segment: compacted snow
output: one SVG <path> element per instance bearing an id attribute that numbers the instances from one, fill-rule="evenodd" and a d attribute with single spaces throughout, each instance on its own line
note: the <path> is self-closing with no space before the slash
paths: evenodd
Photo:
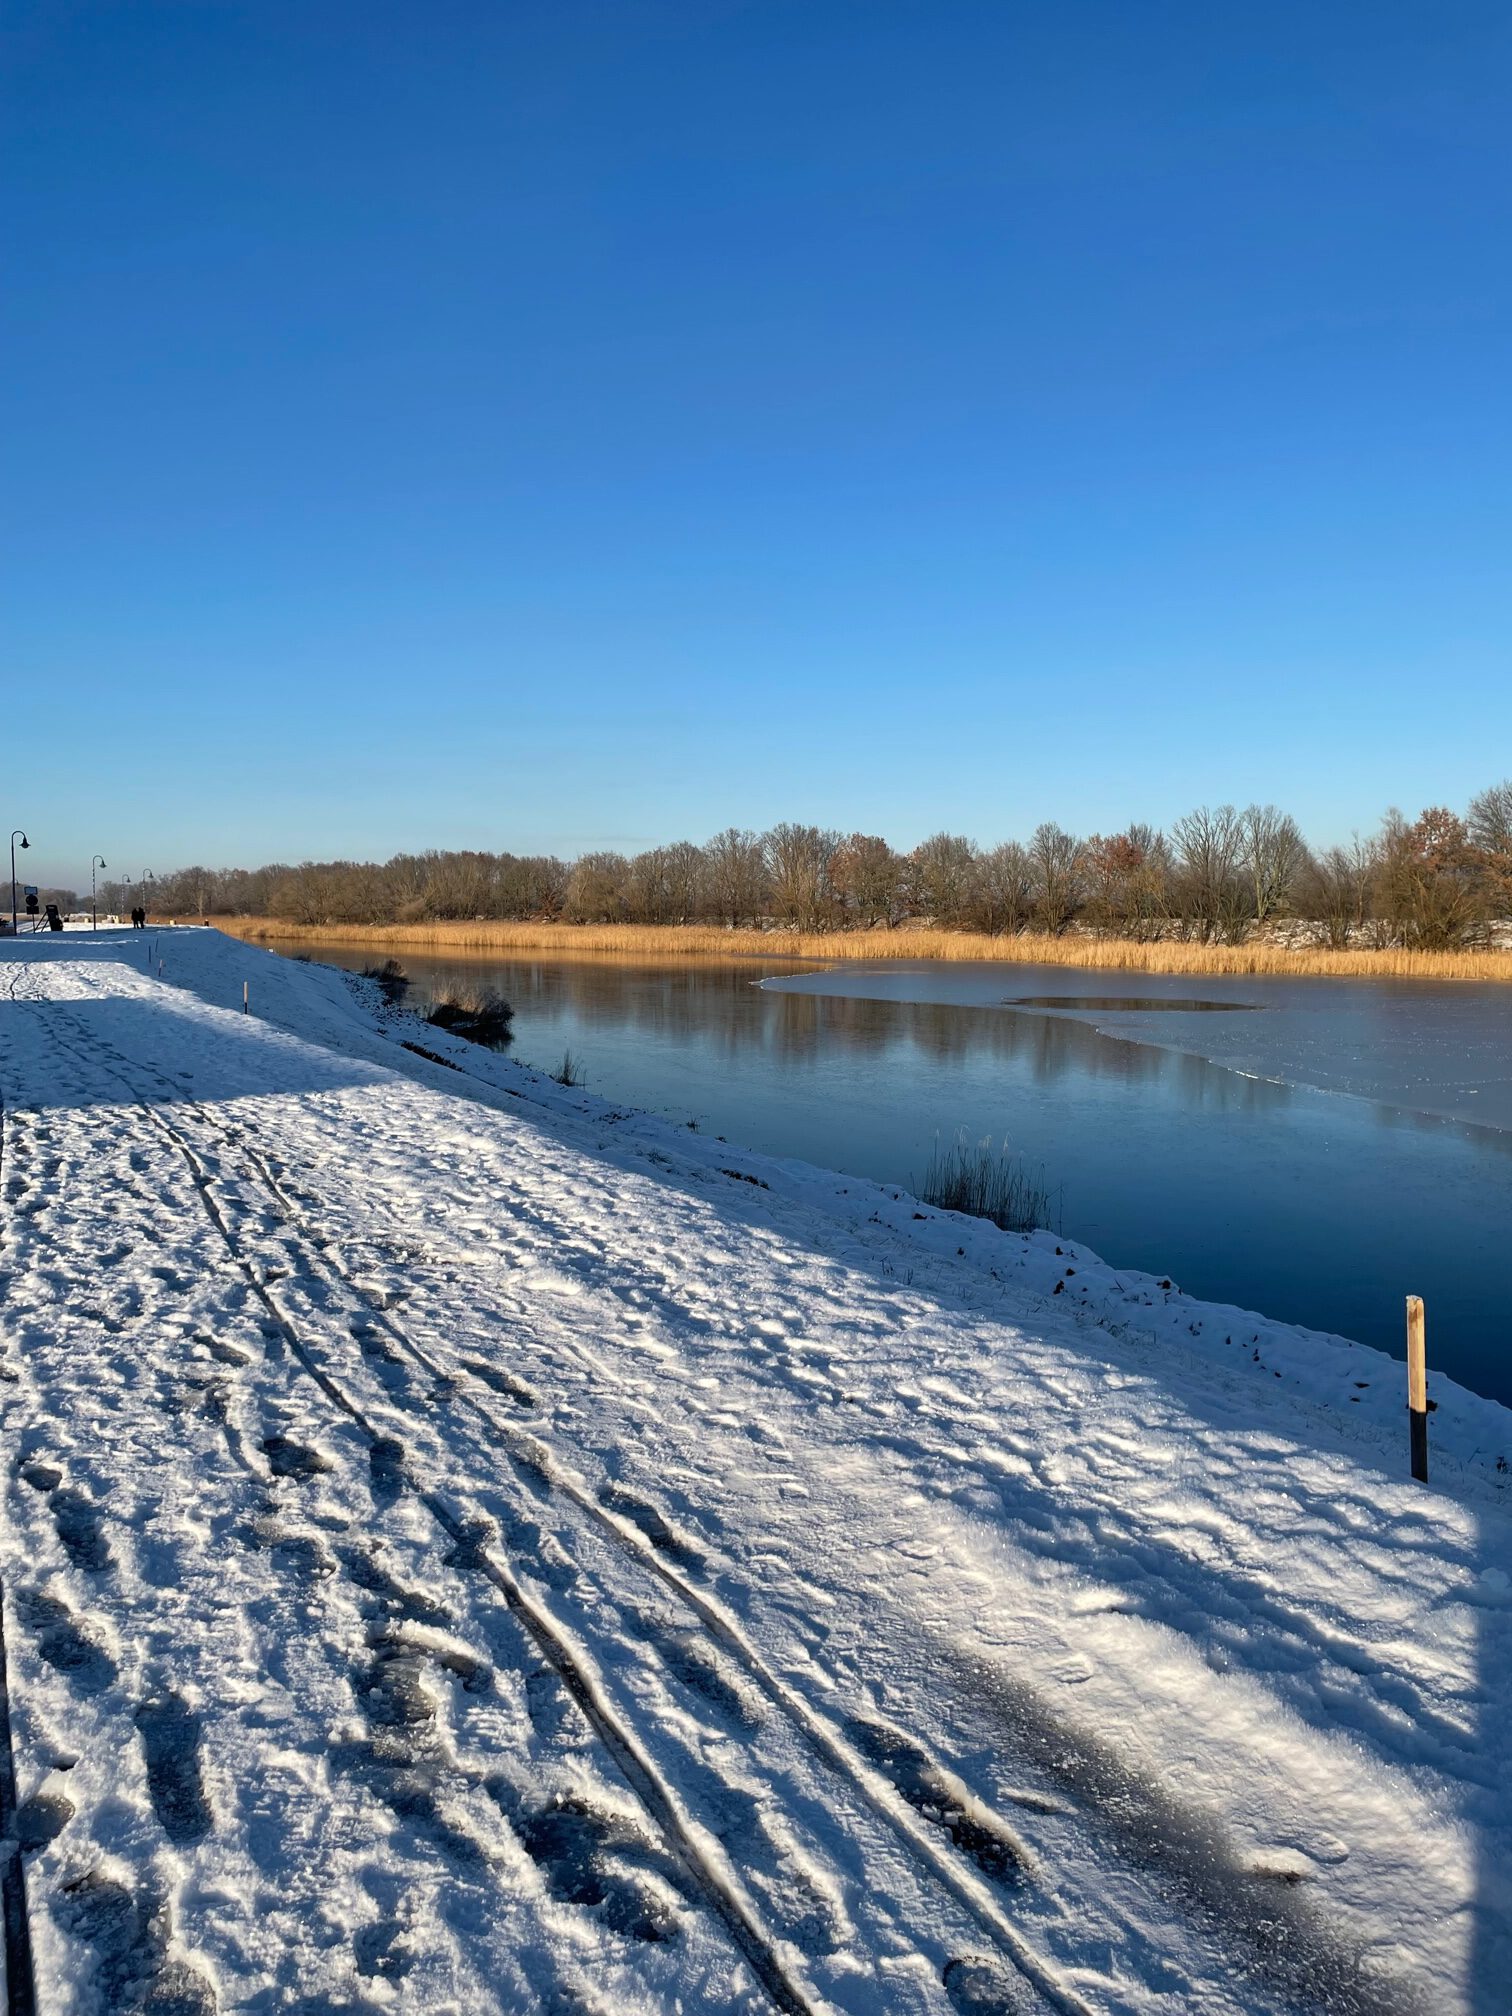
<path id="1" fill-rule="evenodd" d="M 1372 1351 L 1196 1302 L 1048 1234 L 1017 1239 L 872 1185 L 746 1152 L 569 1090 L 385 1008 L 374 984 L 188 930 L 37 938 L 0 946 L 2 1601 L 10 1728 L 0 1747 L 9 2009 L 54 2011 L 797 2012 L 1496 2012 L 1512 2007 L 1507 1785 L 1512 1739 L 1512 1414 L 1438 1381 L 1431 1489 L 1408 1482 L 1402 1368 Z"/>

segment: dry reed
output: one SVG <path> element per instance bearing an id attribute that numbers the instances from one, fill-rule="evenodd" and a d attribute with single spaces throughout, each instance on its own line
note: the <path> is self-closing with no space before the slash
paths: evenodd
<path id="1" fill-rule="evenodd" d="M 941 1209 L 984 1218 L 1006 1231 L 1027 1232 L 1050 1224 L 1050 1197 L 1043 1175 L 1031 1172 L 1005 1140 L 997 1150 L 988 1136 L 972 1147 L 963 1132 L 948 1149 L 937 1142 L 922 1181 L 910 1179 L 919 1198 Z"/>
<path id="2" fill-rule="evenodd" d="M 216 927 L 248 941 L 304 941 L 445 955 L 527 953 L 612 955 L 664 962 L 697 957 L 750 957 L 770 960 L 859 961 L 991 961 L 1180 974 L 1512 981 L 1512 950 L 1420 951 L 1296 946 L 1266 941 L 1230 946 L 1177 940 L 1148 943 L 1120 939 L 1034 934 L 1001 937 L 925 927 L 816 933 L 693 926 L 589 925 L 497 920 L 370 926 L 352 925 L 302 926 L 264 918 L 216 918 Z"/>
<path id="3" fill-rule="evenodd" d="M 476 983 L 452 983 L 434 992 L 425 1019 L 432 1024 L 485 1047 L 503 1049 L 512 1039 L 513 1008 L 496 988 Z"/>

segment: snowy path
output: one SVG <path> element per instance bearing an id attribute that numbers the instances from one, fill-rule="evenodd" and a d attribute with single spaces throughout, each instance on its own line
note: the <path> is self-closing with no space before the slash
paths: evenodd
<path id="1" fill-rule="evenodd" d="M 1121 1338 L 998 1278 L 977 1256 L 915 1243 L 877 1208 L 884 1194 L 632 1121 L 425 1031 L 450 1070 L 403 1051 L 346 981 L 198 933 L 162 934 L 163 980 L 131 939 L 11 946 L 0 957 L 6 1517 L 0 1569 L 38 2006 L 50 2009 L 327 2009 L 1365 2011 L 1499 2009 L 1507 1959 L 1508 1511 L 1467 1450 L 1453 1497 L 1383 1476 L 1370 1422 L 1295 1391 L 1264 1366 Z M 272 1023 L 229 1012 L 247 970 Z"/>

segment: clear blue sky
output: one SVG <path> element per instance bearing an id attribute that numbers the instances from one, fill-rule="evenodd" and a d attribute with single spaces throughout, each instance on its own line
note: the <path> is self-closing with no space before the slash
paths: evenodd
<path id="1" fill-rule="evenodd" d="M 9 0 L 3 24 L 3 647 L 8 818 L 31 827 L 41 874 L 77 882 L 96 848 L 127 871 L 441 844 L 578 852 L 797 816 L 913 842 L 942 824 L 991 842 L 1054 816 L 1081 831 L 1173 816 L 1199 800 L 1276 798 L 1323 841 L 1373 823 L 1386 802 L 1456 801 L 1512 770 L 1512 15 L 1504 5 L 958 0 L 407 0 Z"/>

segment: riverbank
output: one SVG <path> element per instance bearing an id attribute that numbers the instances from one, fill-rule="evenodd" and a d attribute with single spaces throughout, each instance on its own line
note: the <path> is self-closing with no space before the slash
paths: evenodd
<path id="1" fill-rule="evenodd" d="M 1338 2016 L 1487 2016 L 1512 1961 L 1506 1882 L 1512 1729 L 1511 1413 L 1436 1380 L 1432 1489 L 1408 1482 L 1401 1368 L 1377 1352 L 1194 1299 L 1049 1234 L 1013 1235 L 918 1204 L 906 1191 L 747 1151 L 570 1089 L 388 1007 L 374 983 L 197 930 L 0 945 L 5 1487 L 0 1552 L 10 1711 L 40 2007 L 104 2004 L 124 1979 L 194 2015 L 293 2000 L 363 2007 L 397 1955 L 405 2007 L 875 2016 L 1058 2011 L 1274 2016 L 1324 2004 Z"/>
<path id="2" fill-rule="evenodd" d="M 500 954 L 535 950 L 557 957 L 610 955 L 671 962 L 698 957 L 762 957 L 823 962 L 1003 962 L 1172 974 L 1512 981 L 1512 949 L 1414 953 L 1397 948 L 1330 948 L 1263 942 L 1238 946 L 1037 934 L 995 936 L 924 928 L 811 933 L 783 930 L 730 930 L 698 926 L 596 925 L 494 920 L 373 926 L 292 924 L 276 918 L 215 918 L 215 928 L 248 942 L 322 942 L 392 952 Z"/>

